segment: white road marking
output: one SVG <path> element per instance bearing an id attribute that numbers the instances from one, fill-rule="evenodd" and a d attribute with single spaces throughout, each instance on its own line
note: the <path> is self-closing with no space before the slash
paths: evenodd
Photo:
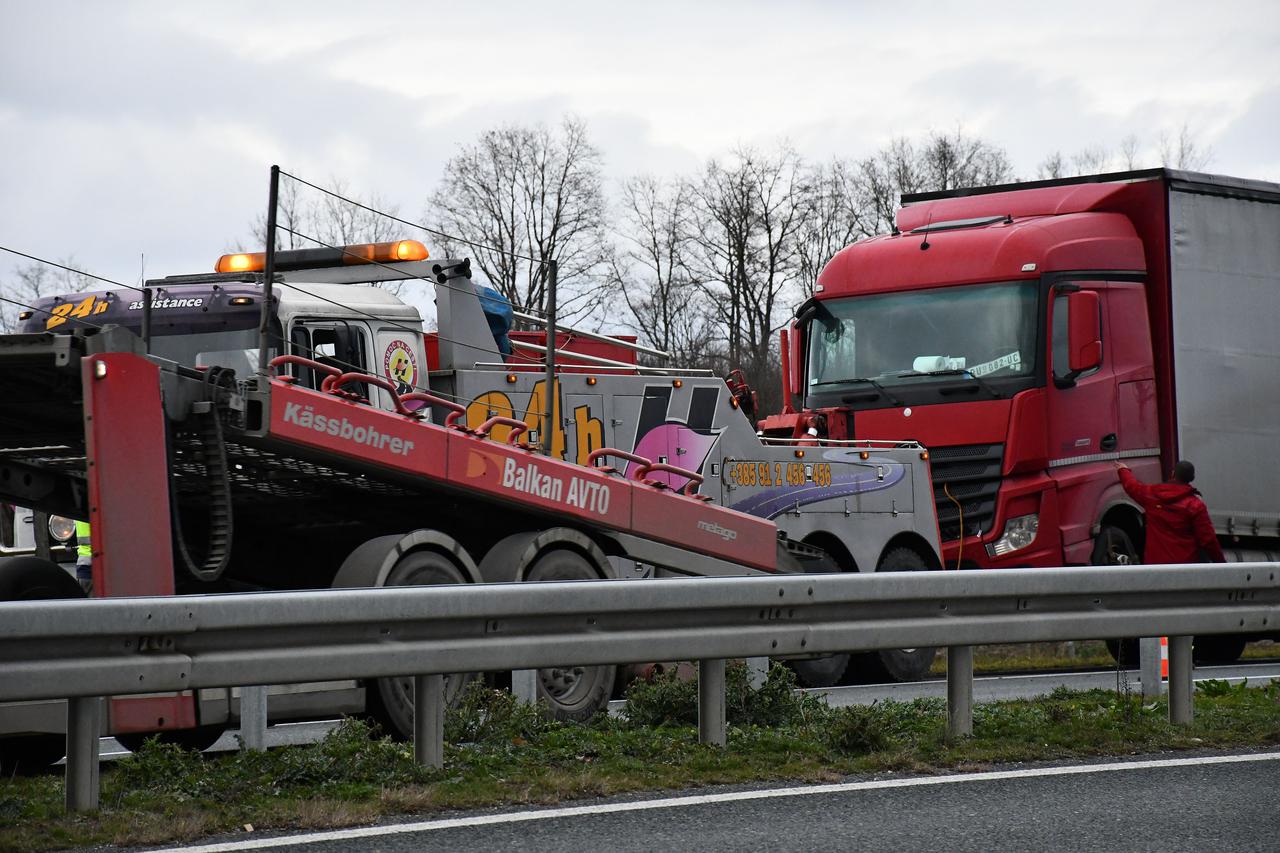
<path id="1" fill-rule="evenodd" d="M 1280 760 L 1280 752 L 1151 760 L 985 772 L 829 784 L 687 796 L 638 801 L 501 813 L 302 834 L 168 849 L 185 853 L 229 853 L 233 851 L 258 850 L 284 846 L 341 841 L 449 829 L 509 824 L 590 815 L 679 808 L 690 806 L 892 788 L 903 788 L 1027 778 L 1091 774 L 1120 771 Z"/>

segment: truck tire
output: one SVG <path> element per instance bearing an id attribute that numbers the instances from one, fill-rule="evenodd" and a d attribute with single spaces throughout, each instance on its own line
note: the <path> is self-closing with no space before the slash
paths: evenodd
<path id="1" fill-rule="evenodd" d="M 371 540 L 358 548 L 344 562 L 335 579 L 333 587 L 348 588 L 389 586 L 456 584 L 467 583 L 474 574 L 474 566 L 465 566 L 470 557 L 451 538 L 434 531 L 418 531 L 406 536 L 389 536 Z M 414 733 L 414 692 L 412 675 L 375 678 L 366 689 L 366 715 L 387 734 L 399 740 L 412 740 Z M 446 705 L 456 705 L 468 683 L 476 677 L 476 673 L 449 673 L 443 679 Z M 402 553 L 400 549 L 429 542 L 434 545 Z"/>
<path id="2" fill-rule="evenodd" d="M 859 680 L 885 680 L 893 682 L 909 682 L 921 680 L 927 675 L 937 654 L 937 646 L 899 649 L 884 649 L 859 655 L 855 666 L 850 667 L 850 673 L 856 672 Z M 887 550 L 882 556 L 877 566 L 876 572 L 901 571 L 926 571 L 934 568 L 916 549 L 905 546 L 895 546 Z"/>
<path id="3" fill-rule="evenodd" d="M 538 701 L 546 707 L 554 719 L 581 723 L 606 708 L 613 690 L 617 669 L 614 664 L 581 666 L 571 665 L 538 669 L 536 684 Z M 542 552 L 525 570 L 522 579 L 529 582 L 572 580 L 598 580 L 602 575 L 593 562 L 577 551 L 562 547 L 553 547 Z"/>
<path id="4" fill-rule="evenodd" d="M 1140 666 L 1140 646 L 1138 638 L 1126 638 L 1124 639 L 1110 639 L 1105 641 L 1106 648 L 1114 660 L 1119 666 L 1127 668 L 1136 668 Z"/>
<path id="5" fill-rule="evenodd" d="M 805 688 L 824 688 L 838 685 L 848 669 L 853 656 L 848 652 L 836 652 L 807 658 L 786 659 L 785 663 L 794 673 L 799 686 Z M 823 550 L 823 556 L 816 558 L 818 562 L 805 565 L 797 564 L 797 571 L 836 574 L 844 571 L 856 573 L 857 569 L 847 551 L 843 554 L 845 562 L 840 562 L 822 546 L 827 542 L 820 540 L 815 542 L 810 538 L 803 543 Z M 779 542 L 780 562 L 787 552 Z"/>
<path id="6" fill-rule="evenodd" d="M 0 559 L 0 601 L 22 601 L 79 598 L 85 598 L 84 591 L 70 573 L 51 562 L 32 555 Z"/>
<path id="7" fill-rule="evenodd" d="M 1124 529 L 1114 525 L 1102 525 L 1097 536 L 1091 556 L 1091 564 L 1097 566 L 1112 566 L 1135 565 L 1141 560 L 1131 538 Z M 1134 638 L 1106 639 L 1105 644 L 1109 652 L 1118 665 L 1131 668 L 1139 666 L 1139 642 Z"/>
<path id="8" fill-rule="evenodd" d="M 841 683 L 852 657 L 848 652 L 828 654 L 808 659 L 791 659 L 786 661 L 787 666 L 794 672 L 799 686 L 807 688 L 822 688 L 835 686 Z"/>
<path id="9" fill-rule="evenodd" d="M 1135 565 L 1139 563 L 1141 558 L 1130 536 L 1123 528 L 1113 525 L 1104 525 L 1099 530 L 1091 556 L 1091 565 L 1099 566 Z"/>
<path id="10" fill-rule="evenodd" d="M 86 594 L 77 581 L 66 571 L 54 563 L 35 557 L 23 556 L 0 560 L 0 601 L 21 601 L 84 598 Z M 0 776 L 25 775 L 40 773 L 58 762 L 65 754 L 65 734 L 41 733 L 37 734 L 0 737 Z"/>
<path id="11" fill-rule="evenodd" d="M 1197 636 L 1193 638 L 1193 659 L 1196 664 L 1227 664 L 1236 662 L 1243 654 L 1247 641 L 1243 635 L 1213 635 Z"/>

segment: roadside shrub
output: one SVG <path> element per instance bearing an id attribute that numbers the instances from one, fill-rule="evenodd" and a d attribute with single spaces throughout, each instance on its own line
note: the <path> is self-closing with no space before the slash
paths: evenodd
<path id="1" fill-rule="evenodd" d="M 797 692 L 794 673 L 783 664 L 773 663 L 764 684 L 757 690 L 751 687 L 749 670 L 745 663 L 735 660 L 726 667 L 726 719 L 732 725 L 773 727 L 798 724 L 810 720 L 824 712 L 824 707 L 818 699 Z M 661 674 L 650 681 L 635 681 L 626 692 L 627 705 L 624 714 L 629 723 L 639 726 L 693 725 L 697 723 L 698 686 L 696 680 L 684 680 L 672 671 Z"/>
<path id="2" fill-rule="evenodd" d="M 651 680 L 638 680 L 631 683 L 625 693 L 626 703 L 623 716 L 634 726 L 692 725 L 697 723 L 697 681 L 680 678 L 674 669 L 657 675 Z"/>
<path id="3" fill-rule="evenodd" d="M 824 726 L 827 743 L 836 752 L 846 755 L 862 755 L 883 750 L 889 745 L 889 739 L 885 731 L 884 721 L 874 706 L 849 706 L 833 710 Z"/>
<path id="4" fill-rule="evenodd" d="M 510 743 L 517 740 L 529 740 L 557 725 L 540 706 L 526 704 L 508 692 L 487 687 L 482 681 L 472 681 L 466 688 L 456 705 L 446 710 L 444 742 L 451 744 Z"/>
<path id="5" fill-rule="evenodd" d="M 130 753 L 117 762 L 115 780 L 120 788 L 164 793 L 193 794 L 206 773 L 204 763 L 199 753 L 173 744 L 163 743 L 156 736 L 146 740 L 140 750 Z"/>
<path id="6" fill-rule="evenodd" d="M 726 679 L 727 720 L 736 725 L 751 725 L 770 727 L 800 724 L 827 712 L 824 703 L 814 697 L 798 692 L 795 674 L 789 667 L 776 662 L 771 665 L 765 683 L 757 690 L 750 686 L 749 670 L 745 664 L 736 662 L 728 668 Z"/>
<path id="7" fill-rule="evenodd" d="M 317 743 L 302 749 L 278 750 L 267 753 L 239 753 L 236 757 L 240 773 L 247 776 L 261 776 L 273 788 L 301 786 L 327 786 L 365 783 L 388 784 L 403 784 L 425 781 L 432 773 L 416 764 L 411 745 L 378 736 L 376 730 L 364 721 L 356 718 L 346 718 Z"/>

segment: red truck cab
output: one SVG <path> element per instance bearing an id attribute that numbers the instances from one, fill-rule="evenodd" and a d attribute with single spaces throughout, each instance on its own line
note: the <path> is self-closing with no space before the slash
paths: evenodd
<path id="1" fill-rule="evenodd" d="M 1190 424 L 1176 387 L 1174 359 L 1199 371 L 1201 344 L 1187 345 L 1196 318 L 1175 318 L 1172 262 L 1196 267 L 1174 243 L 1187 240 L 1201 260 L 1229 226 L 1213 216 L 1174 211 L 1175 188 L 1193 201 L 1198 179 L 1233 206 L 1224 209 L 1240 226 L 1264 219 L 1262 231 L 1272 230 L 1280 187 L 1240 188 L 1250 182 L 1152 170 L 1141 172 L 905 197 L 895 232 L 847 246 L 828 262 L 790 332 L 787 390 L 799 396 L 799 411 L 769 418 L 760 424 L 766 434 L 796 434 L 815 428 L 833 438 L 913 438 L 929 448 L 945 563 L 950 567 L 999 567 L 1138 562 L 1142 546 L 1142 514 L 1118 485 L 1114 462 L 1122 459 L 1147 483 L 1162 479 L 1191 435 L 1206 432 L 1204 417 Z M 1197 279 L 1194 292 L 1204 315 L 1217 311 Z M 1206 401 L 1215 392 L 1196 383 L 1197 411 L 1215 411 Z M 1222 535 L 1237 521 L 1215 517 Z M 1222 300 L 1242 298 L 1223 285 Z M 1227 283 L 1257 276 L 1250 268 Z"/>

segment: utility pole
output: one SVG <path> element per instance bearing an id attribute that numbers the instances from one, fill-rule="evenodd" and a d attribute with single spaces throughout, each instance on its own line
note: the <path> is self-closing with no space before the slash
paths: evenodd
<path id="1" fill-rule="evenodd" d="M 271 307 L 275 257 L 275 237 L 277 218 L 279 175 L 280 170 L 278 165 L 272 165 L 270 173 L 269 196 L 265 238 L 264 277 L 261 312 L 260 316 L 258 373 L 265 376 L 268 369 L 271 317 Z"/>
<path id="2" fill-rule="evenodd" d="M 556 295 L 558 268 L 558 263 L 555 259 L 545 260 L 547 275 L 547 303 L 548 309 L 546 325 L 546 360 L 545 401 L 546 413 L 541 441 L 542 453 L 547 456 L 551 456 L 553 451 L 554 422 L 557 393 L 555 369 L 557 326 L 557 310 Z"/>

